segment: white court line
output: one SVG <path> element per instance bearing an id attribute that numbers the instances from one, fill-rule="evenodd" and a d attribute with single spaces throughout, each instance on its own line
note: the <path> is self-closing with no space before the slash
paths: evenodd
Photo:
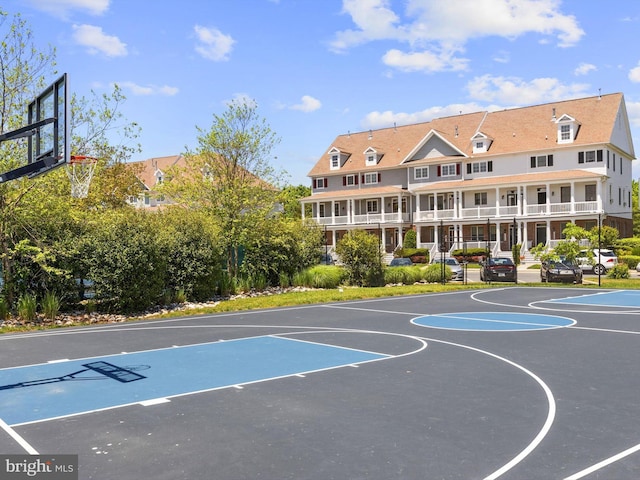
<path id="1" fill-rule="evenodd" d="M 3 430 L 19 444 L 23 448 L 24 448 L 27 453 L 31 455 L 37 455 L 40 453 L 36 450 L 25 440 L 7 424 L 4 420 L 0 419 L 0 428 Z"/>
<path id="2" fill-rule="evenodd" d="M 602 461 L 594 465 L 575 474 L 565 478 L 564 480 L 577 480 L 582 478 L 590 474 L 619 460 L 640 450 L 640 444 L 639 444 L 620 453 Z"/>
<path id="3" fill-rule="evenodd" d="M 431 315 L 425 315 L 425 317 L 442 317 L 448 319 L 463 320 L 467 320 L 477 322 L 500 323 L 508 324 L 525 325 L 547 327 L 554 328 L 567 327 L 566 325 L 548 324 L 544 323 L 526 322 L 510 320 L 503 320 L 491 319 L 476 317 L 467 317 L 454 315 L 444 314 L 433 314 Z M 574 325 L 576 320 L 567 319 L 572 321 Z M 494 313 L 492 312 L 477 312 L 480 313 Z M 560 318 L 568 318 L 566 317 L 557 317 Z M 504 313 L 502 312 L 494 312 L 497 313 Z M 515 315 L 519 315 L 516 312 Z"/>

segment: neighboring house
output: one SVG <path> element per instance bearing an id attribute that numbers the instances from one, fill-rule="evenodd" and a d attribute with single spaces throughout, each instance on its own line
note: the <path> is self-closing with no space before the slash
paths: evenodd
<path id="1" fill-rule="evenodd" d="M 156 157 L 138 162 L 131 162 L 128 164 L 140 169 L 137 176 L 142 185 L 141 192 L 138 196 L 132 196 L 128 198 L 128 203 L 138 208 L 157 208 L 170 203 L 170 201 L 156 191 L 156 187 L 164 182 L 167 172 L 173 167 L 185 167 L 185 157 L 181 155 L 173 155 L 164 157 Z"/>
<path id="2" fill-rule="evenodd" d="M 416 229 L 418 246 L 431 249 L 432 255 L 439 250 L 490 246 L 492 253 L 509 252 L 514 244 L 522 244 L 522 255 L 539 243 L 553 247 L 562 237 L 562 230 L 569 221 L 589 229 L 601 223 L 618 229 L 622 237 L 632 235 L 631 195 L 632 165 L 635 156 L 623 94 L 606 95 L 492 112 L 480 112 L 435 119 L 429 122 L 337 136 L 310 172 L 313 194 L 301 200 L 302 204 L 312 204 L 312 218 L 326 230 L 327 244 L 333 247 L 348 230 L 363 229 L 379 235 L 388 254 L 400 245 L 407 229 Z"/>

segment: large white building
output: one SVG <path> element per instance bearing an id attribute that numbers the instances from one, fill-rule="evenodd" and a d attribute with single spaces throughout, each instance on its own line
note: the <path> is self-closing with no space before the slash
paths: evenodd
<path id="1" fill-rule="evenodd" d="M 325 228 L 328 245 L 333 246 L 348 230 L 363 229 L 378 234 L 387 253 L 400 246 L 407 230 L 416 229 L 419 247 L 430 248 L 433 255 L 442 244 L 444 250 L 489 245 L 494 254 L 509 251 L 514 243 L 522 244 L 522 254 L 539 243 L 551 246 L 561 239 L 563 227 L 570 221 L 588 229 L 600 223 L 618 228 L 621 237 L 632 236 L 631 194 L 632 164 L 635 156 L 623 94 L 612 94 L 493 112 L 479 112 L 436 119 L 425 123 L 340 135 L 329 146 L 309 173 L 312 180 L 312 195 L 301 200 L 303 204 L 311 204 L 313 219 Z"/>

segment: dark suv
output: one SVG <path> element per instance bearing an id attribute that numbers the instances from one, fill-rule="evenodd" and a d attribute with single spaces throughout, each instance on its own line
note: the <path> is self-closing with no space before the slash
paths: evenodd
<path id="1" fill-rule="evenodd" d="M 541 263 L 540 276 L 541 282 L 563 282 L 581 284 L 583 275 L 580 267 L 576 262 L 564 258 L 547 260 L 546 260 Z"/>

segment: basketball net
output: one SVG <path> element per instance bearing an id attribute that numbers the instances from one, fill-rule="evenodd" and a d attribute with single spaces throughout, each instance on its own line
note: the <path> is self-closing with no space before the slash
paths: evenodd
<path id="1" fill-rule="evenodd" d="M 87 198 L 89 188 L 97 163 L 97 159 L 92 157 L 77 155 L 71 157 L 69 162 L 66 166 L 66 171 L 71 183 L 71 196 L 74 198 Z"/>

